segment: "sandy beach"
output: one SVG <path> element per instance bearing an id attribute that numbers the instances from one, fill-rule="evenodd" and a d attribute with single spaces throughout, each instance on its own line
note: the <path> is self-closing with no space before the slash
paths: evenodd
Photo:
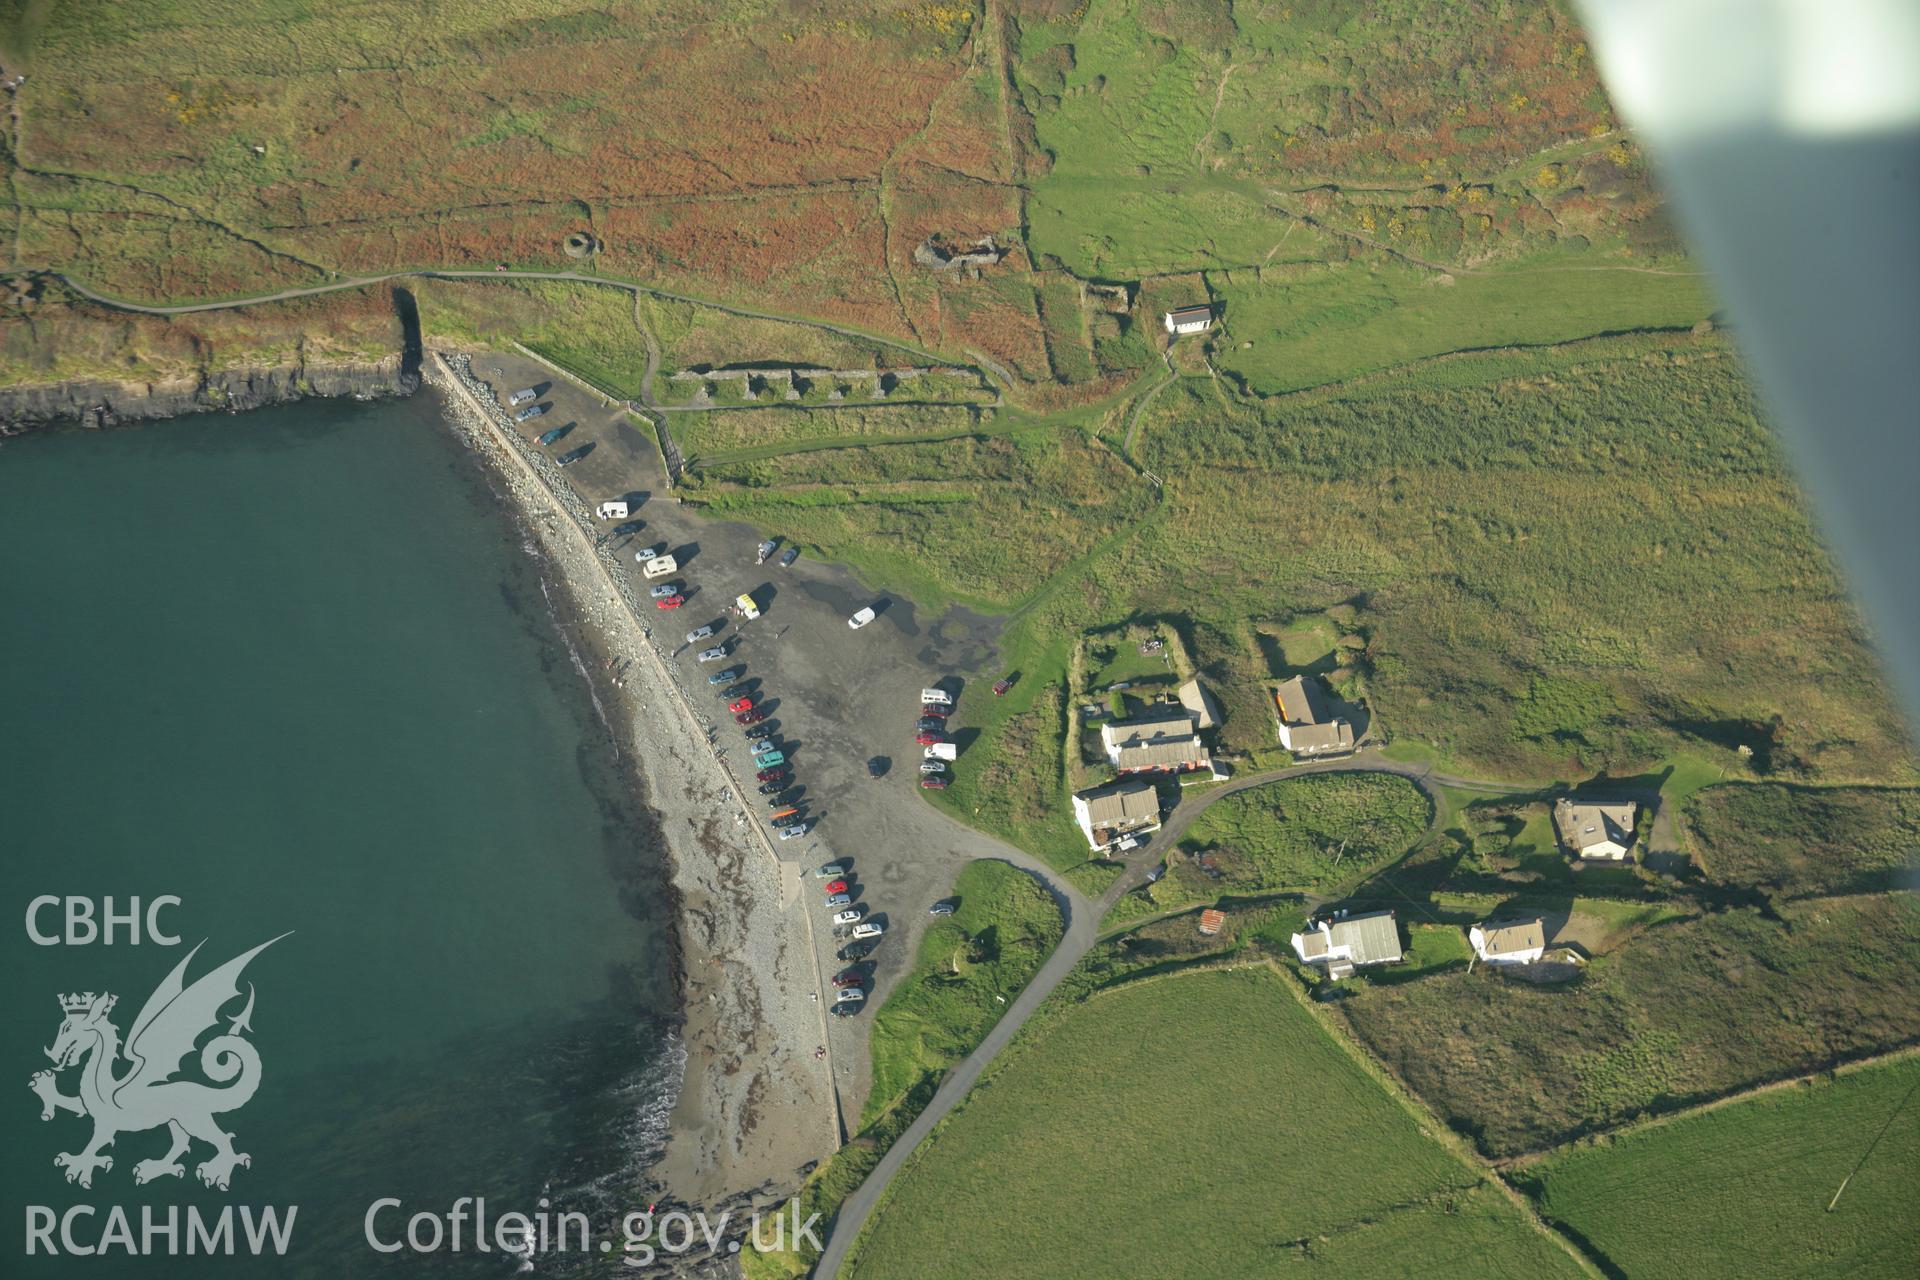
<path id="1" fill-rule="evenodd" d="M 458 355 L 430 353 L 424 370 L 453 423 L 488 463 L 572 600 L 573 628 L 602 712 L 630 757 L 644 800 L 658 815 L 676 893 L 686 1065 L 666 1154 L 634 1198 L 703 1206 L 756 1206 L 780 1200 L 795 1187 L 801 1169 L 838 1147 L 840 1135 L 810 923 L 801 904 L 798 864 L 780 862 L 746 805 L 756 798 L 731 772 L 709 713 L 708 689 L 685 689 L 658 644 L 678 642 L 678 634 L 652 636 L 651 617 L 596 536 L 587 505 L 546 457 L 517 443 L 492 395 Z"/>

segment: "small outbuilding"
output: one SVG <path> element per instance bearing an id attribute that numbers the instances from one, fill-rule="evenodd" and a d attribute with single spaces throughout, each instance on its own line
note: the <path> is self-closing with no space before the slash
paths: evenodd
<path id="1" fill-rule="evenodd" d="M 1540 959 L 1545 951 L 1544 921 L 1539 917 L 1527 920 L 1498 923 L 1488 922 L 1473 925 L 1468 931 L 1468 939 L 1476 955 L 1481 961 L 1492 964 L 1529 964 Z"/>
<path id="2" fill-rule="evenodd" d="M 1210 304 L 1196 304 L 1179 308 L 1163 313 L 1163 326 L 1168 334 L 1179 335 L 1195 334 L 1208 330 L 1213 322 L 1213 312 Z"/>

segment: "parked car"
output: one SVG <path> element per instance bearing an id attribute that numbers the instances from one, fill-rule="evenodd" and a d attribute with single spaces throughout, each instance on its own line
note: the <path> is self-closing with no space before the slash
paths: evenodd
<path id="1" fill-rule="evenodd" d="M 767 713 L 758 709 L 752 709 L 735 715 L 736 723 L 742 727 L 756 725 L 765 719 Z M 748 734 L 748 741 L 758 741 L 771 735 L 773 729 L 769 728 Z"/>
<path id="2" fill-rule="evenodd" d="M 943 720 L 951 714 L 952 710 L 951 706 L 942 704 L 923 704 L 919 714 L 924 718 L 937 718 Z"/>
<path id="3" fill-rule="evenodd" d="M 775 810 L 769 817 L 770 822 L 783 825 L 787 822 L 798 818 L 800 814 L 797 806 L 788 805 Z"/>
<path id="4" fill-rule="evenodd" d="M 753 758 L 756 766 L 769 768 L 783 766 L 786 762 L 784 754 L 776 751 L 759 754 Z"/>
<path id="5" fill-rule="evenodd" d="M 745 668 L 736 666 L 715 673 L 709 677 L 709 685 L 723 685 L 735 680 L 744 674 Z"/>
<path id="6" fill-rule="evenodd" d="M 780 838 L 784 840 L 796 838 L 805 835 L 810 829 L 810 824 L 803 822 L 780 829 Z"/>
<path id="7" fill-rule="evenodd" d="M 720 660 L 728 656 L 727 648 L 723 645 L 719 645 L 702 650 L 697 655 L 697 661 L 703 663 Z"/>
<path id="8" fill-rule="evenodd" d="M 637 564 L 659 557 L 667 550 L 664 543 L 634 552 L 634 559 Z"/>
<path id="9" fill-rule="evenodd" d="M 655 600 L 656 608 L 663 610 L 672 610 L 681 607 L 685 604 L 685 597 L 678 594 Z"/>
<path id="10" fill-rule="evenodd" d="M 779 782 L 783 787 L 789 776 L 789 771 L 782 767 L 768 767 L 760 770 L 756 775 L 756 780 L 761 783 L 772 783 Z"/>
<path id="11" fill-rule="evenodd" d="M 537 398 L 537 392 L 531 388 L 525 388 L 512 393 L 508 402 L 509 407 L 516 407 Z"/>
<path id="12" fill-rule="evenodd" d="M 853 927 L 851 936 L 857 940 L 878 939 L 884 932 L 882 925 L 869 921 L 863 921 Z"/>
<path id="13" fill-rule="evenodd" d="M 737 713 L 743 712 L 753 709 L 754 705 L 753 699 L 749 696 L 744 696 L 727 703 L 729 711 Z"/>
<path id="14" fill-rule="evenodd" d="M 622 536 L 634 534 L 645 528 L 645 520 L 633 519 L 624 522 L 615 526 L 609 530 L 609 536 Z"/>
<path id="15" fill-rule="evenodd" d="M 830 1008 L 830 1012 L 835 1016 L 844 1018 L 857 1015 L 864 1006 L 864 1001 L 846 1004 L 834 1003 Z"/>
<path id="16" fill-rule="evenodd" d="M 847 895 L 843 893 L 828 896 L 824 904 L 828 909 L 843 908 L 851 907 L 852 899 Z"/>
<path id="17" fill-rule="evenodd" d="M 560 467 L 566 467 L 582 459 L 592 452 L 595 447 L 594 442 L 588 441 L 558 456 L 554 460 L 556 465 Z"/>
<path id="18" fill-rule="evenodd" d="M 830 895 L 843 894 L 849 891 L 849 883 L 844 880 L 837 879 L 828 882 L 824 887 L 824 892 Z"/>
<path id="19" fill-rule="evenodd" d="M 778 780 L 768 781 L 763 779 L 763 784 L 758 787 L 759 794 L 766 796 L 776 796 L 786 788 L 787 784 L 785 778 Z M 778 774 L 785 771 L 768 771 Z"/>
<path id="20" fill-rule="evenodd" d="M 844 962 L 853 962 L 863 959 L 872 954 L 875 945 L 870 942 L 853 942 L 841 948 L 837 953 L 838 959 Z"/>
<path id="21" fill-rule="evenodd" d="M 956 903 L 951 899 L 938 901 L 929 907 L 929 915 L 937 917 L 952 916 L 956 909 Z"/>
<path id="22" fill-rule="evenodd" d="M 858 906 L 850 906 L 845 909 L 837 912 L 832 918 L 834 924 L 855 924 L 862 920 L 865 913 L 864 907 Z"/>
<path id="23" fill-rule="evenodd" d="M 817 868 L 813 875 L 817 878 L 825 878 L 830 879 L 845 876 L 849 871 L 852 863 L 842 860 L 827 863 Z"/>
<path id="24" fill-rule="evenodd" d="M 782 555 L 778 562 L 781 568 L 790 567 L 795 561 L 799 554 L 797 547 L 789 547 Z"/>
<path id="25" fill-rule="evenodd" d="M 924 704 L 951 706 L 953 700 L 952 695 L 937 687 L 929 687 L 921 689 L 920 700 Z"/>
<path id="26" fill-rule="evenodd" d="M 1012 686 L 1014 682 L 1013 677 L 1008 677 L 995 682 L 992 687 L 992 691 L 995 696 L 1004 696 Z"/>
<path id="27" fill-rule="evenodd" d="M 944 732 L 945 722 L 942 718 L 930 717 L 924 717 L 916 722 L 916 727 L 920 732 L 935 733 Z"/>
<path id="28" fill-rule="evenodd" d="M 934 790 L 945 789 L 949 784 L 948 779 L 942 775 L 922 777 L 920 784 L 921 788 Z"/>
<path id="29" fill-rule="evenodd" d="M 523 409 L 514 416 L 515 423 L 523 423 L 538 417 L 547 411 L 548 405 L 536 404 Z"/>
<path id="30" fill-rule="evenodd" d="M 681 593 L 683 585 L 675 581 L 651 586 L 649 593 L 651 598 L 658 599 Z"/>
<path id="31" fill-rule="evenodd" d="M 744 681 L 732 685 L 721 691 L 720 696 L 724 699 L 731 700 L 748 694 L 752 691 L 750 684 Z"/>
<path id="32" fill-rule="evenodd" d="M 840 988 L 864 985 L 864 975 L 855 970 L 848 970 L 838 975 L 832 980 L 835 987 Z"/>
<path id="33" fill-rule="evenodd" d="M 936 760 L 925 760 L 920 767 L 920 772 L 924 775 L 942 774 L 946 772 L 946 766 L 944 762 Z"/>
<path id="34" fill-rule="evenodd" d="M 536 439 L 537 444 L 544 447 L 552 444 L 563 437 L 571 431 L 574 424 L 570 423 L 564 423 L 540 434 Z"/>
<path id="35" fill-rule="evenodd" d="M 873 621 L 877 615 L 875 610 L 871 606 L 862 608 L 849 618 L 848 623 L 850 629 L 861 629 Z"/>
<path id="36" fill-rule="evenodd" d="M 942 732 L 924 730 L 916 734 L 915 742 L 924 747 L 940 744 L 947 742 L 946 736 Z"/>
<path id="37" fill-rule="evenodd" d="M 770 795 L 767 801 L 770 809 L 777 810 L 799 803 L 801 788 L 792 788 L 792 789 Z"/>
<path id="38" fill-rule="evenodd" d="M 839 990 L 835 999 L 836 1005 L 856 1005 L 864 1001 L 866 995 L 862 989 L 852 987 Z"/>
<path id="39" fill-rule="evenodd" d="M 711 637 L 715 632 L 715 628 L 711 625 L 706 625 L 694 629 L 687 634 L 686 643 L 690 645 Z"/>

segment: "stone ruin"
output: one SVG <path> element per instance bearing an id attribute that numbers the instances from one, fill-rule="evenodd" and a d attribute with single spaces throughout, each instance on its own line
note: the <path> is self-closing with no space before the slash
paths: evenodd
<path id="1" fill-rule="evenodd" d="M 999 246 L 991 235 L 963 246 L 950 246 L 937 236 L 930 236 L 913 250 L 913 260 L 919 265 L 933 270 L 947 271 L 997 265 L 1010 250 Z"/>

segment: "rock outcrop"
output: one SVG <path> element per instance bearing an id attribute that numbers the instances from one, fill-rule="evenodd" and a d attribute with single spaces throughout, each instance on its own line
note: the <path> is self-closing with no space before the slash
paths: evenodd
<path id="1" fill-rule="evenodd" d="M 410 394 L 419 384 L 418 376 L 403 371 L 403 355 L 398 353 L 378 361 L 251 366 L 215 371 L 197 377 L 154 382 L 79 380 L 43 385 L 0 388 L 0 435 L 12 435 L 55 424 L 76 423 L 89 429 L 215 410 L 240 411 L 312 397 L 378 397 Z"/>

